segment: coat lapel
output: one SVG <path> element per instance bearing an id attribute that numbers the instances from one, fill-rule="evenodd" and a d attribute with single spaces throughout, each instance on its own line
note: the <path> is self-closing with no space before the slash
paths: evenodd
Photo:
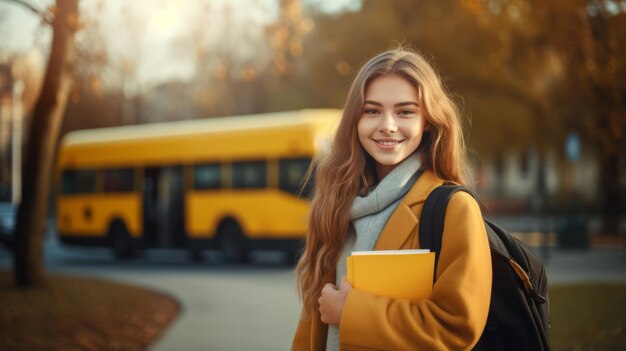
<path id="1" fill-rule="evenodd" d="M 401 249 L 403 245 L 415 230 L 419 222 L 419 217 L 421 213 L 421 209 L 417 212 L 416 205 L 423 203 L 431 190 L 443 183 L 443 181 L 436 177 L 432 171 L 426 170 L 419 178 L 390 217 L 381 234 L 375 246 L 375 250 L 394 250 Z"/>
<path id="2" fill-rule="evenodd" d="M 383 230 L 375 246 L 375 250 L 391 250 L 400 249 L 417 225 L 418 220 L 411 210 L 411 208 L 404 203 L 400 203 L 388 221 Z"/>

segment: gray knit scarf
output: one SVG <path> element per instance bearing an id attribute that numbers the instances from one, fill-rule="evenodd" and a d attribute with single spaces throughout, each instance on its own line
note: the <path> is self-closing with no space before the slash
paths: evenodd
<path id="1" fill-rule="evenodd" d="M 362 250 L 372 250 L 382 230 L 393 212 L 402 199 L 413 185 L 421 173 L 418 171 L 421 165 L 418 157 L 415 154 L 408 157 L 396 167 L 372 190 L 365 196 L 356 196 L 351 207 L 350 216 L 356 232 L 356 241 L 353 250 L 357 251 Z"/>

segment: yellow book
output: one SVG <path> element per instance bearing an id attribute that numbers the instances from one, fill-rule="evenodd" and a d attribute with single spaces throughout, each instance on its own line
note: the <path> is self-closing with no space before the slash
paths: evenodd
<path id="1" fill-rule="evenodd" d="M 354 288 L 370 292 L 380 296 L 385 296 L 400 299 L 408 299 L 415 302 L 427 297 L 431 294 L 433 282 L 435 253 L 428 250 L 376 250 L 374 251 L 354 251 L 351 256 L 347 257 L 347 279 Z"/>

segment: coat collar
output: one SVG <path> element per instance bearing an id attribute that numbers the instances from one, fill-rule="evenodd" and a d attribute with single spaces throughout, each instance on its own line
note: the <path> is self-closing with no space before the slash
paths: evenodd
<path id="1" fill-rule="evenodd" d="M 420 213 L 416 213 L 412 207 L 423 203 L 432 190 L 442 184 L 443 180 L 439 179 L 431 170 L 425 170 L 400 203 L 389 219 L 382 232 L 375 246 L 375 250 L 391 250 L 400 249 L 405 242 L 418 225 Z"/>

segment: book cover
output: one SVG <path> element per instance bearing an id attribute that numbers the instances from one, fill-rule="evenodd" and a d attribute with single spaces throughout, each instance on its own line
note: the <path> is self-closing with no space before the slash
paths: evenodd
<path id="1" fill-rule="evenodd" d="M 355 251 L 347 259 L 347 279 L 354 288 L 370 292 L 380 296 L 385 296 L 400 299 L 409 299 L 415 303 L 431 294 L 433 282 L 435 253 L 428 250 L 376 250 L 374 251 Z"/>

